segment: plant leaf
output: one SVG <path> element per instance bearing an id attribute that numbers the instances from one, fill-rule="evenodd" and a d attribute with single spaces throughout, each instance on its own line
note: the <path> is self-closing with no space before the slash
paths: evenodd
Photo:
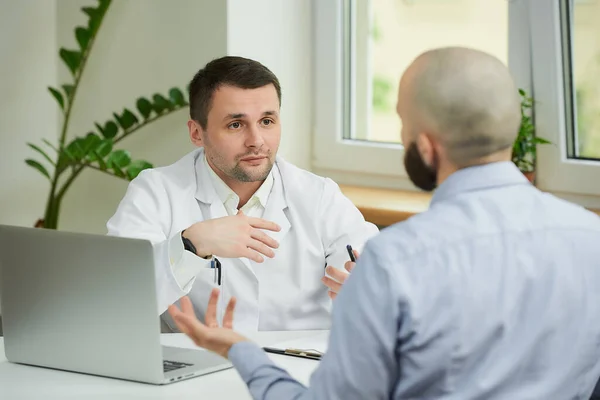
<path id="1" fill-rule="evenodd" d="M 92 132 L 89 132 L 83 140 L 82 145 L 84 153 L 85 156 L 89 156 L 92 155 L 94 150 L 97 149 L 100 144 L 102 140 L 99 136 Z"/>
<path id="2" fill-rule="evenodd" d="M 78 162 L 85 157 L 85 154 L 83 144 L 83 138 L 77 138 L 71 142 L 65 149 L 68 155 L 73 161 Z"/>
<path id="3" fill-rule="evenodd" d="M 129 110 L 127 109 L 126 108 L 121 116 L 115 113 L 113 114 L 121 127 L 124 131 L 128 130 L 130 128 L 139 122 L 139 121 L 135 115 Z"/>
<path id="4" fill-rule="evenodd" d="M 91 151 L 94 156 L 95 161 L 97 161 L 100 169 L 104 171 L 105 171 L 108 169 L 107 165 L 104 161 L 102 157 L 95 151 Z"/>
<path id="5" fill-rule="evenodd" d="M 168 109 L 171 110 L 174 108 L 173 104 L 169 101 L 163 96 L 159 94 L 154 94 L 152 98 L 153 100 L 153 107 L 157 114 L 161 114 L 164 110 Z"/>
<path id="6" fill-rule="evenodd" d="M 171 103 L 177 106 L 183 106 L 187 105 L 183 94 L 180 89 L 176 88 L 172 88 L 169 92 L 169 96 Z"/>
<path id="7" fill-rule="evenodd" d="M 65 84 L 66 85 L 62 85 L 63 91 L 64 89 L 66 96 L 67 94 L 67 99 L 71 100 L 73 95 L 74 90 L 74 86 L 73 85 Z"/>
<path id="8" fill-rule="evenodd" d="M 114 173 L 117 177 L 124 178 L 126 177 L 125 173 L 117 166 L 116 165 L 112 165 L 111 167 Z"/>
<path id="9" fill-rule="evenodd" d="M 48 87 L 48 89 L 54 97 L 59 104 L 62 110 L 63 109 L 64 111 L 64 100 L 62 94 L 57 90 L 51 87 Z"/>
<path id="10" fill-rule="evenodd" d="M 84 53 L 89 43 L 91 36 L 89 31 L 85 28 L 81 27 L 77 27 L 75 30 L 75 35 L 80 47 L 82 53 Z"/>
<path id="11" fill-rule="evenodd" d="M 81 64 L 81 53 L 77 51 L 70 50 L 64 49 L 66 48 L 61 48 L 59 52 L 60 57 L 65 63 L 73 75 L 75 76 Z"/>
<path id="12" fill-rule="evenodd" d="M 27 145 L 42 155 L 50 164 L 54 166 L 56 165 L 54 161 L 49 157 L 47 153 L 46 153 L 39 147 L 38 146 L 31 143 L 27 143 Z"/>
<path id="13" fill-rule="evenodd" d="M 109 120 L 103 127 L 97 123 L 95 123 L 95 125 L 102 135 L 104 137 L 108 139 L 112 139 L 116 136 L 118 132 L 118 128 L 117 124 L 113 121 Z"/>
<path id="14" fill-rule="evenodd" d="M 151 113 L 153 108 L 152 104 L 148 99 L 141 97 L 142 98 L 138 98 L 136 102 L 136 106 L 138 110 L 146 120 L 150 115 Z"/>
<path id="15" fill-rule="evenodd" d="M 48 172 L 45 167 L 38 162 L 32 159 L 26 159 L 25 161 L 27 165 L 28 165 L 36 169 L 50 180 L 51 180 L 50 176 Z"/>
<path id="16" fill-rule="evenodd" d="M 535 143 L 540 144 L 550 144 L 553 143 L 543 138 L 539 137 L 535 137 L 534 139 Z"/>
<path id="17" fill-rule="evenodd" d="M 131 158 L 130 153 L 126 150 L 114 150 L 109 156 L 107 160 L 108 165 L 112 167 L 116 167 L 121 168 L 127 167 L 131 162 Z"/>
<path id="18" fill-rule="evenodd" d="M 111 153 L 113 145 L 111 140 L 109 139 L 104 139 L 106 140 L 102 140 L 102 141 L 95 150 L 95 154 L 101 158 L 104 158 Z"/>
<path id="19" fill-rule="evenodd" d="M 140 172 L 144 170 L 145 169 L 153 168 L 152 164 L 144 160 L 136 160 L 131 163 L 127 168 L 127 174 L 129 179 L 132 180 L 138 176 Z"/>

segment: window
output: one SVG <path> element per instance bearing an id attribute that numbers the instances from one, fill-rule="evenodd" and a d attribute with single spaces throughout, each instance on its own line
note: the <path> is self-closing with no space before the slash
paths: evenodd
<path id="1" fill-rule="evenodd" d="M 326 174 L 341 183 L 413 189 L 402 167 L 403 148 L 400 142 L 400 122 L 395 113 L 397 84 L 403 71 L 416 55 L 432 47 L 458 45 L 474 47 L 491 53 L 507 63 L 518 85 L 534 97 L 534 116 L 537 134 L 554 144 L 538 146 L 537 187 L 588 206 L 600 207 L 600 79 L 600 28 L 596 16 L 600 15 L 600 0 L 314 0 L 315 30 L 315 118 L 313 148 L 313 168 L 317 173 Z"/>
<path id="2" fill-rule="evenodd" d="M 532 70 L 537 132 L 552 141 L 554 145 L 540 147 L 538 151 L 538 186 L 543 189 L 559 193 L 566 193 L 565 197 L 579 196 L 572 199 L 586 205 L 598 207 L 597 199 L 582 196 L 600 196 L 600 81 L 596 78 L 600 72 L 600 27 L 594 17 L 600 14 L 600 0 L 565 0 L 544 4 L 544 0 L 532 0 L 531 11 L 536 10 L 532 23 Z"/>
<path id="3" fill-rule="evenodd" d="M 400 142 L 401 122 L 396 113 L 396 102 L 399 79 L 406 68 L 417 55 L 430 48 L 457 45 L 473 47 L 492 53 L 505 62 L 509 61 L 509 14 L 513 1 L 500 0 L 314 0 L 316 24 L 315 45 L 315 69 L 316 89 L 313 164 L 315 171 L 332 176 L 341 183 L 359 183 L 415 189 L 407 179 L 403 167 L 403 148 Z M 528 56 L 523 62 L 529 66 Z"/>

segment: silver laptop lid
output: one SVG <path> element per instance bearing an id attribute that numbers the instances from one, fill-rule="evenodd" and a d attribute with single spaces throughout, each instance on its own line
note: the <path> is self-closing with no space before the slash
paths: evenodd
<path id="1" fill-rule="evenodd" d="M 41 229 L 4 226 L 0 225 L 0 287 L 6 356 L 9 361 L 132 380 L 160 382 L 163 378 L 162 359 L 152 246 L 148 241 L 87 234 L 72 233 Z"/>

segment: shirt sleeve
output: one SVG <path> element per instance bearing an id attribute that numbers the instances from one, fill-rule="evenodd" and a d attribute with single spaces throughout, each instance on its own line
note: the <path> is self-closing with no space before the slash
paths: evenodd
<path id="1" fill-rule="evenodd" d="M 260 348 L 250 343 L 238 343 L 230 349 L 229 357 L 248 387 L 254 399 L 267 400 L 292 399 L 300 400 L 319 399 L 345 400 L 362 399 L 389 399 L 393 393 L 399 375 L 398 350 L 398 331 L 403 302 L 398 290 L 394 290 L 390 270 L 379 263 L 376 254 L 367 247 L 333 305 L 333 322 L 327 351 L 311 378 L 309 387 L 304 386 L 295 380 L 285 371 L 275 365 Z"/>
<path id="2" fill-rule="evenodd" d="M 377 226 L 365 220 L 363 216 L 356 206 L 342 193 L 338 185 L 330 179 L 326 178 L 325 181 L 322 198 L 320 203 L 319 220 L 323 222 L 321 229 L 321 235 L 326 254 L 327 265 L 330 265 L 336 268 L 343 269 L 346 261 L 349 261 L 349 256 L 346 249 L 346 245 L 350 245 L 356 250 L 361 252 L 365 243 L 379 232 Z"/>
<path id="3" fill-rule="evenodd" d="M 181 237 L 181 232 L 178 233 L 169 240 L 169 258 L 172 274 L 182 291 L 189 293 L 197 274 L 202 270 L 209 267 L 211 260 L 201 258 L 185 250 Z"/>

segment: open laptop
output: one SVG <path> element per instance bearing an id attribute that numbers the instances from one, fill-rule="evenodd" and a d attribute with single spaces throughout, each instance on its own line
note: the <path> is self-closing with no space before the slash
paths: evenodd
<path id="1" fill-rule="evenodd" d="M 153 250 L 150 241 L 115 237 L 0 225 L 0 289 L 6 358 L 11 362 L 155 384 L 166 384 L 229 368 L 231 364 L 225 359 L 208 351 L 160 346 L 160 326 L 156 294 Z"/>

